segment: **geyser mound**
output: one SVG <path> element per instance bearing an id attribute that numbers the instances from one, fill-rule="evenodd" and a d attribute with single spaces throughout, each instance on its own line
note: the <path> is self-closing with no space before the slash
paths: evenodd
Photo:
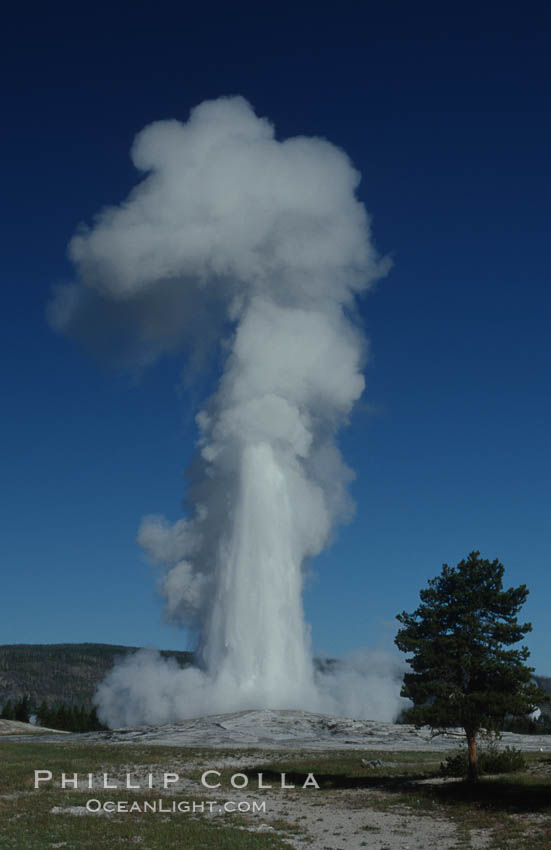
<path id="1" fill-rule="evenodd" d="M 205 102 L 192 111 L 188 122 L 160 121 L 140 131 L 132 147 L 132 163 L 145 175 L 123 204 L 101 211 L 91 228 L 81 228 L 68 248 L 78 274 L 74 285 L 56 290 L 48 312 L 55 327 L 102 348 L 126 365 L 139 369 L 165 353 L 186 348 L 194 367 L 222 337 L 226 359 L 218 388 L 197 416 L 199 441 L 188 493 L 189 515 L 171 526 L 162 517 L 145 517 L 138 538 L 152 560 L 164 568 L 160 584 L 168 616 L 197 631 L 199 668 L 183 671 L 153 655 L 140 654 L 120 664 L 99 689 L 100 714 L 110 725 L 162 722 L 209 712 L 265 707 L 320 709 L 342 703 L 341 689 L 363 678 L 351 673 L 315 676 L 301 598 L 304 564 L 324 548 L 335 523 L 351 514 L 347 486 L 351 477 L 334 439 L 363 390 L 364 337 L 355 319 L 355 298 L 387 269 L 372 247 L 367 212 L 354 194 L 360 179 L 344 152 L 322 139 L 299 137 L 278 141 L 269 121 L 257 117 L 245 99 L 234 97 Z M 390 719 L 398 703 L 396 692 L 384 710 Z M 362 679 L 360 690 L 364 714 L 369 708 Z"/>

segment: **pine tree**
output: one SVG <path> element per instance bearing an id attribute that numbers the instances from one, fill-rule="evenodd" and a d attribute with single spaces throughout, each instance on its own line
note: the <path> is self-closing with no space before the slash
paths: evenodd
<path id="1" fill-rule="evenodd" d="M 479 558 L 479 551 L 473 551 L 454 568 L 444 564 L 440 575 L 430 580 L 427 588 L 420 590 L 421 605 L 411 614 L 403 612 L 396 617 L 403 627 L 398 631 L 395 642 L 399 649 L 413 656 L 407 660 L 413 671 L 405 674 L 401 695 L 411 699 L 414 705 L 407 717 L 417 724 L 429 724 L 432 728 L 463 727 L 467 739 L 469 758 L 469 779 L 474 782 L 478 775 L 476 746 L 477 734 L 481 729 L 496 730 L 502 727 L 506 715 L 525 716 L 545 700 L 544 694 L 532 681 L 533 669 L 525 665 L 530 653 L 525 645 L 518 649 L 505 649 L 521 640 L 531 629 L 531 623 L 518 624 L 517 615 L 529 592 L 525 584 L 503 591 L 504 566 L 497 560 L 491 561 Z"/>
<path id="2" fill-rule="evenodd" d="M 49 721 L 50 717 L 50 710 L 46 701 L 47 700 L 43 700 L 38 709 L 37 714 L 37 721 L 40 726 L 45 727 L 49 727 L 50 725 Z"/>
<path id="3" fill-rule="evenodd" d="M 31 703 L 29 695 L 24 695 L 22 699 L 15 705 L 15 720 L 29 724 L 31 708 Z"/>
<path id="4" fill-rule="evenodd" d="M 4 706 L 0 715 L 0 718 L 10 720 L 15 720 L 15 709 L 11 699 L 8 699 Z"/>

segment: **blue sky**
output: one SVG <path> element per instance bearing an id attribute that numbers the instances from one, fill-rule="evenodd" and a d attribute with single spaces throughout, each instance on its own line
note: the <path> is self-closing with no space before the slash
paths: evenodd
<path id="1" fill-rule="evenodd" d="M 180 4 L 162 3 L 66 6 L 6 20 L 2 62 L 5 127 L 0 141 L 4 166 L 2 361 L 3 572 L 0 621 L 0 643 L 96 641 L 185 649 L 185 635 L 162 622 L 162 606 L 155 594 L 155 576 L 135 543 L 139 519 L 150 512 L 178 519 L 195 435 L 193 416 L 211 386 L 211 376 L 182 391 L 182 361 L 166 359 L 136 379 L 112 372 L 47 327 L 44 311 L 51 286 L 72 276 L 65 248 L 79 221 L 89 221 L 103 205 L 120 201 L 137 179 L 127 154 L 135 133 L 154 119 L 185 118 L 196 103 L 223 94 L 242 94 L 275 124 L 278 136 L 321 135 L 344 148 L 363 175 L 359 193 L 371 214 L 377 248 L 393 258 L 393 270 L 360 304 L 370 346 L 366 392 L 339 443 L 355 472 L 356 518 L 316 562 L 303 599 L 315 650 L 335 655 L 359 646 L 389 643 L 395 631 L 395 613 L 417 607 L 418 592 L 446 561 L 453 565 L 473 549 L 505 563 L 507 584 L 527 583 L 531 593 L 523 612 L 535 628 L 528 641 L 537 670 L 549 674 L 550 459 L 548 209 L 550 190 L 549 19 L 523 6 L 523 16 L 488 6 L 472 15 L 395 5 L 386 12 L 368 4 L 293 8 L 268 16 L 260 7 L 188 13 Z"/>

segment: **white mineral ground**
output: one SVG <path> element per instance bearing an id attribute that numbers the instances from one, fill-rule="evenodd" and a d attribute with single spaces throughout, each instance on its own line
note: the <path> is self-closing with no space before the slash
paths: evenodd
<path id="1" fill-rule="evenodd" d="M 130 743 L 181 747 L 295 749 L 329 750 L 334 749 L 351 749 L 425 751 L 444 751 L 463 741 L 464 735 L 461 729 L 451 729 L 435 736 L 428 727 L 417 728 L 412 725 L 402 725 L 366 720 L 358 720 L 294 710 L 279 710 L 263 709 L 200 717 L 162 726 L 144 726 L 83 734 L 69 734 L 64 736 L 64 741 L 80 741 L 117 744 Z M 513 746 L 526 750 L 551 752 L 551 736 L 539 735 L 524 735 L 504 732 L 501 739 L 500 746 Z M 1 721 L 9 727 L 0 730 L 4 736 L 17 734 L 15 727 L 26 727 L 20 731 L 32 734 L 37 728 L 9 721 Z M 42 731 L 39 740 L 48 740 L 49 736 Z"/>
<path id="2" fill-rule="evenodd" d="M 52 733 L 55 735 L 64 735 L 71 734 L 62 731 L 41 727 L 28 723 L 12 720 L 0 719 L 0 736 L 4 736 L 35 735 L 39 734 L 42 740 L 45 734 Z"/>

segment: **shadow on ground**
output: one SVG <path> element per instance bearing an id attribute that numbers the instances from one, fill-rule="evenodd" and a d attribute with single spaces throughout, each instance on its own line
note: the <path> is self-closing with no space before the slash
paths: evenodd
<path id="1" fill-rule="evenodd" d="M 519 776 L 481 777 L 477 783 L 471 784 L 464 780 L 451 780 L 443 781 L 438 771 L 430 773 L 426 771 L 404 777 L 376 775 L 353 776 L 340 773 L 322 773 L 315 771 L 315 778 L 321 790 L 345 790 L 349 789 L 378 790 L 401 797 L 400 802 L 405 802 L 403 797 L 409 795 L 417 800 L 450 806 L 468 804 L 495 811 L 502 811 L 508 813 L 551 812 L 551 783 L 543 779 L 529 777 L 525 774 Z M 242 771 L 252 779 L 262 772 L 264 782 L 279 786 L 281 773 L 263 766 Z M 301 788 L 309 774 L 300 771 L 290 771 L 285 774 L 287 782 Z"/>

